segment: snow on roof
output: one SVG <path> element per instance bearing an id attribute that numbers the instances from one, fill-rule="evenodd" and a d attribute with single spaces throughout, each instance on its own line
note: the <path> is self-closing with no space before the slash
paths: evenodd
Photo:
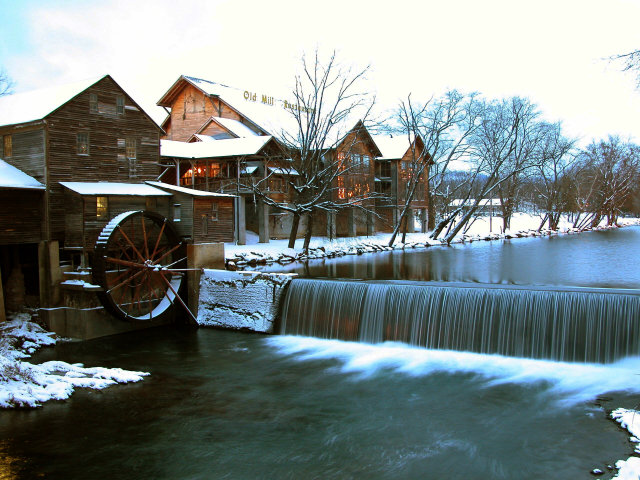
<path id="1" fill-rule="evenodd" d="M 182 158 L 215 158 L 257 154 L 273 137 L 269 136 L 255 136 L 253 137 L 225 139 L 219 140 L 189 143 L 169 140 L 161 140 L 161 156 L 165 157 Z"/>
<path id="2" fill-rule="evenodd" d="M 0 188 L 8 188 L 31 189 L 44 190 L 45 186 L 34 178 L 28 175 L 17 168 L 0 159 Z"/>
<path id="3" fill-rule="evenodd" d="M 244 137 L 259 136 L 256 132 L 239 121 L 232 119 L 220 117 L 214 117 L 213 119 L 227 129 L 232 133 L 238 137 Z"/>
<path id="4" fill-rule="evenodd" d="M 207 80 L 189 76 L 181 76 L 157 104 L 169 106 L 169 102 L 177 90 L 177 86 L 183 81 L 187 81 L 208 95 L 218 97 L 247 119 L 262 129 L 268 134 L 280 138 L 286 136 L 291 139 L 298 138 L 299 128 L 294 114 L 299 107 L 292 93 L 288 99 L 278 98 L 270 94 L 255 93 Z M 326 139 L 326 148 L 332 147 L 347 134 L 357 119 L 358 112 L 357 108 L 354 112 L 333 128 L 330 137 Z"/>
<path id="5" fill-rule="evenodd" d="M 72 83 L 56 86 L 0 97 L 0 126 L 18 124 L 34 121 L 42 119 L 67 102 L 106 76 L 103 76 Z"/>
<path id="6" fill-rule="evenodd" d="M 472 199 L 468 200 L 460 199 L 455 199 L 451 201 L 450 205 L 455 207 L 460 206 L 472 206 L 476 201 Z M 500 206 L 501 204 L 499 199 L 482 199 L 479 204 L 479 206 Z"/>
<path id="7" fill-rule="evenodd" d="M 171 196 L 171 194 L 146 184 L 135 184 L 112 182 L 60 182 L 61 185 L 81 195 L 94 195 L 109 196 L 113 195 L 136 196 Z"/>
<path id="8" fill-rule="evenodd" d="M 401 135 L 394 137 L 387 135 L 372 135 L 372 137 L 382 154 L 377 160 L 393 160 L 402 158 L 410 147 L 410 143 L 408 137 L 405 135 Z"/>
<path id="9" fill-rule="evenodd" d="M 275 174 L 282 175 L 290 175 L 295 176 L 299 175 L 297 171 L 295 169 L 291 168 L 268 167 L 267 167 L 269 171 L 270 171 Z"/>
<path id="10" fill-rule="evenodd" d="M 195 196 L 210 197 L 236 197 L 235 195 L 213 192 L 198 190 L 169 184 L 162 182 L 150 181 L 146 181 L 145 183 L 154 187 L 187 194 Z"/>
<path id="11" fill-rule="evenodd" d="M 208 135 L 196 134 L 193 136 L 201 142 L 210 142 L 217 141 L 217 139 L 212 136 Z"/>

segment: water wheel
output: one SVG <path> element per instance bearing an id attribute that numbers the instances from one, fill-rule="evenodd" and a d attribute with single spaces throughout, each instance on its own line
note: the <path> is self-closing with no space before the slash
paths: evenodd
<path id="1" fill-rule="evenodd" d="M 186 282 L 186 259 L 185 248 L 172 224 L 160 214 L 144 211 L 129 211 L 114 217 L 104 228 L 100 234 L 96 243 L 93 264 L 93 280 L 104 289 L 98 295 L 103 305 L 112 315 L 122 320 L 135 322 L 164 319 L 171 313 L 174 303 L 178 302 L 188 309 L 179 296 L 181 288 Z"/>

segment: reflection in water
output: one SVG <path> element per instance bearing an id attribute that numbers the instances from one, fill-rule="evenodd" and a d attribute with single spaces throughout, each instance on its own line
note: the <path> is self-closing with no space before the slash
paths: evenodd
<path id="1" fill-rule="evenodd" d="M 22 461 L 19 458 L 12 456 L 9 442 L 5 440 L 0 440 L 0 480 L 12 480 L 20 478 L 18 474 L 19 470 L 18 464 Z"/>
<path id="2" fill-rule="evenodd" d="M 626 227 L 620 229 L 544 238 L 530 238 L 474 243 L 449 247 L 439 246 L 421 249 L 346 256 L 333 259 L 311 260 L 305 265 L 298 263 L 285 266 L 271 265 L 260 269 L 268 271 L 291 271 L 307 277 L 351 278 L 368 279 L 395 279 L 429 281 L 490 283 L 499 284 L 582 286 L 591 287 L 640 288 L 640 255 L 634 254 L 640 246 L 640 227 Z"/>

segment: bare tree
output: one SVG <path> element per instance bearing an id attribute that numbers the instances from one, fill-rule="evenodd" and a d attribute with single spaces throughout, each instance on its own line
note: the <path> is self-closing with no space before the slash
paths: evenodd
<path id="1" fill-rule="evenodd" d="M 360 147 L 357 135 L 351 135 L 361 130 L 375 101 L 363 87 L 369 67 L 357 70 L 339 65 L 334 51 L 326 61 L 322 60 L 317 50 L 310 62 L 303 55 L 302 62 L 302 73 L 296 77 L 293 94 L 296 104 L 289 109 L 296 127 L 290 129 L 283 129 L 276 135 L 290 157 L 285 161 L 278 160 L 281 171 L 287 173 L 287 197 L 279 200 L 273 198 L 268 189 L 269 175 L 252 186 L 254 194 L 268 205 L 292 214 L 293 220 L 289 238 L 289 247 L 293 249 L 301 216 L 307 216 L 307 230 L 305 238 L 305 250 L 308 246 L 315 216 L 320 211 L 335 211 L 345 208 L 367 208 L 367 200 L 375 195 L 372 188 L 354 188 L 351 197 L 340 200 L 334 195 L 339 177 L 344 177 L 363 169 L 362 162 L 352 162 L 351 152 L 356 152 Z"/>
<path id="2" fill-rule="evenodd" d="M 562 134 L 561 123 L 548 124 L 544 122 L 541 126 L 543 133 L 543 140 L 540 150 L 541 163 L 537 167 L 536 180 L 533 184 L 533 190 L 536 197 L 535 201 L 543 211 L 543 216 L 538 230 L 539 232 L 548 221 L 549 228 L 555 231 L 558 227 L 561 215 L 568 208 L 567 193 L 567 183 L 569 179 L 567 175 L 573 157 L 572 153 L 576 140 L 567 138 Z"/>
<path id="3" fill-rule="evenodd" d="M 13 82 L 4 69 L 0 69 L 0 97 L 11 93 L 14 85 Z"/>
<path id="4" fill-rule="evenodd" d="M 437 98 L 433 99 L 422 105 L 413 104 L 410 96 L 400 104 L 397 115 L 401 131 L 408 136 L 411 156 L 409 163 L 403 199 L 404 203 L 389 244 L 392 245 L 401 226 L 404 226 L 403 241 L 407 223 L 406 218 L 419 185 L 426 184 L 426 194 L 429 212 L 428 219 L 428 229 L 433 230 L 435 226 L 435 211 L 433 199 L 434 195 L 442 195 L 442 187 L 450 165 L 468 153 L 469 146 L 468 139 L 478 125 L 476 121 L 479 112 L 476 94 L 465 95 L 453 90 Z M 431 167 L 432 173 L 428 174 Z"/>
<path id="5" fill-rule="evenodd" d="M 595 227 L 606 217 L 608 226 L 615 224 L 624 205 L 633 194 L 640 177 L 640 152 L 639 147 L 629 142 L 624 142 L 618 137 L 612 136 L 607 141 L 593 142 L 578 156 L 577 162 L 573 173 L 575 190 L 575 201 L 580 213 L 585 213 L 584 217 L 577 215 L 573 225 L 578 228 Z"/>
<path id="6" fill-rule="evenodd" d="M 534 128 L 537 111 L 528 100 L 513 98 L 512 99 L 492 102 L 484 105 L 482 120 L 472 136 L 473 151 L 471 155 L 475 160 L 475 168 L 472 173 L 470 185 L 474 185 L 478 192 L 472 200 L 471 189 L 467 190 L 462 206 L 452 212 L 444 220 L 450 227 L 459 213 L 463 216 L 445 234 L 445 242 L 450 243 L 458 232 L 464 228 L 474 217 L 482 202 L 497 192 L 502 191 L 501 197 L 504 197 L 503 214 L 513 212 L 514 200 L 509 196 L 517 187 L 517 177 L 533 165 L 529 155 L 531 151 L 529 130 Z M 441 225 L 438 232 L 433 232 L 439 234 L 445 225 Z"/>
<path id="7" fill-rule="evenodd" d="M 640 50 L 635 50 L 622 54 L 616 55 L 609 57 L 610 61 L 618 62 L 622 64 L 622 70 L 627 71 L 634 72 L 636 76 L 637 87 L 640 87 Z"/>

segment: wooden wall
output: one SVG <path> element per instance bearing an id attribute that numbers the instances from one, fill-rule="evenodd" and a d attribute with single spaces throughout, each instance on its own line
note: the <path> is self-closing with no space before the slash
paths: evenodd
<path id="1" fill-rule="evenodd" d="M 151 197 L 156 199 L 155 205 L 150 207 L 145 196 L 108 196 L 108 212 L 106 218 L 97 218 L 97 196 L 82 196 L 66 189 L 65 199 L 66 221 L 66 233 L 65 246 L 72 248 L 85 247 L 87 251 L 92 251 L 98 236 L 104 227 L 112 218 L 121 213 L 136 210 L 148 210 L 156 212 L 169 219 L 170 197 Z"/>
<path id="2" fill-rule="evenodd" d="M 165 125 L 166 133 L 165 139 L 177 141 L 187 141 L 193 134 L 197 133 L 204 124 L 212 116 L 232 119 L 243 122 L 243 118 L 226 104 L 218 98 L 214 99 L 208 97 L 200 90 L 192 85 L 185 82 L 185 87 L 175 98 L 171 107 L 171 120 Z M 205 134 L 212 135 L 217 131 L 212 124 Z"/>
<path id="3" fill-rule="evenodd" d="M 35 127 L 17 129 L 13 127 L 4 127 L 0 128 L 0 140 L 4 134 L 10 134 L 12 137 L 12 155 L 8 156 L 4 155 L 2 142 L 0 142 L 0 158 L 44 184 L 46 183 L 45 174 L 45 129 L 43 125 L 39 125 Z"/>
<path id="4" fill-rule="evenodd" d="M 49 209 L 52 239 L 64 240 L 65 216 L 66 212 L 63 187 L 58 183 L 64 181 L 82 181 L 86 182 L 101 181 L 139 183 L 149 180 L 155 180 L 159 172 L 159 137 L 161 131 L 154 122 L 135 106 L 134 102 L 110 77 L 106 77 L 67 103 L 47 117 L 48 129 Z M 125 143 L 127 138 L 134 138 L 136 143 L 136 168 L 132 170 L 126 157 Z M 89 132 L 89 152 L 86 156 L 78 154 L 77 143 L 78 132 Z M 97 94 L 100 112 L 90 113 L 89 101 L 91 94 Z M 119 94 L 125 96 L 125 109 L 123 114 L 116 113 L 116 98 Z"/>
<path id="5" fill-rule="evenodd" d="M 0 189 L 0 245 L 28 243 L 38 243 L 42 238 L 42 208 L 44 191 L 38 190 L 6 189 Z"/>
<path id="6" fill-rule="evenodd" d="M 209 197 L 194 198 L 193 223 L 193 239 L 194 243 L 226 242 L 232 242 L 234 239 L 234 219 L 233 198 Z M 218 209 L 217 220 L 213 220 L 211 215 L 213 203 L 218 204 Z M 205 221 L 203 217 L 206 217 L 207 224 L 205 228 Z"/>

